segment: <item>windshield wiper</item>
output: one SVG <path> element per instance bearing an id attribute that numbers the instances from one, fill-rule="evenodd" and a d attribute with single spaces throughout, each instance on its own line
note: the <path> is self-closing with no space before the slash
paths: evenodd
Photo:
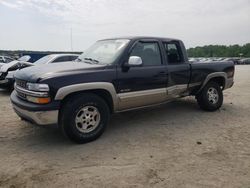
<path id="1" fill-rule="evenodd" d="M 99 61 L 95 59 L 91 58 L 84 58 L 84 60 L 87 60 L 93 62 L 99 63 Z"/>

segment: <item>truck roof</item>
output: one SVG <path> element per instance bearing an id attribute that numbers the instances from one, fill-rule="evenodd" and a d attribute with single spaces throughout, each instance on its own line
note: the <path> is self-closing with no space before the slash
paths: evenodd
<path id="1" fill-rule="evenodd" d="M 124 36 L 122 37 L 118 37 L 103 39 L 101 40 L 105 40 L 120 39 L 126 39 L 133 40 L 148 39 L 153 39 L 167 41 L 174 41 L 172 40 L 176 41 L 180 41 L 179 39 L 171 38 L 160 37 L 148 36 Z"/>

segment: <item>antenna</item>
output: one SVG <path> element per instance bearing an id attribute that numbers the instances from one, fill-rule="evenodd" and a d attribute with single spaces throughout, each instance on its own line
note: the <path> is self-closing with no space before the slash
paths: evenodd
<path id="1" fill-rule="evenodd" d="M 72 34 L 72 26 L 70 29 L 70 41 L 71 47 L 71 51 L 73 51 L 73 47 Z"/>

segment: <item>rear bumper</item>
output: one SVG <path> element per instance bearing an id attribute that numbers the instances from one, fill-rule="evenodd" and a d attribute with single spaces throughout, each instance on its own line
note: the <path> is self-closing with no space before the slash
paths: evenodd
<path id="1" fill-rule="evenodd" d="M 11 98 L 11 100 L 13 108 L 17 115 L 26 120 L 33 123 L 40 125 L 46 125 L 57 124 L 58 122 L 58 118 L 60 102 L 53 102 L 49 104 L 45 105 L 34 104 L 23 100 L 17 97 L 16 91 L 13 91 L 10 98 Z"/>
<path id="2" fill-rule="evenodd" d="M 234 82 L 233 78 L 228 78 L 226 81 L 225 85 L 224 90 L 232 87 L 234 83 Z"/>

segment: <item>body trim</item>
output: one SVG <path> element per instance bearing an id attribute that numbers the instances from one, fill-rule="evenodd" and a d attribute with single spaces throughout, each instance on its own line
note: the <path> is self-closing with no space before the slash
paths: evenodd
<path id="1" fill-rule="evenodd" d="M 196 83 L 191 83 L 187 86 L 190 88 L 199 86 L 203 83 L 201 82 L 194 82 Z"/>
<path id="2" fill-rule="evenodd" d="M 118 111 L 124 111 L 132 109 L 140 108 L 144 106 L 150 106 L 156 104 L 163 103 L 169 100 L 170 99 L 176 98 L 182 96 L 183 93 L 187 91 L 187 84 L 183 84 L 179 85 L 176 85 L 162 88 L 145 90 L 141 91 L 129 92 L 118 94 L 119 103 L 118 104 Z"/>

